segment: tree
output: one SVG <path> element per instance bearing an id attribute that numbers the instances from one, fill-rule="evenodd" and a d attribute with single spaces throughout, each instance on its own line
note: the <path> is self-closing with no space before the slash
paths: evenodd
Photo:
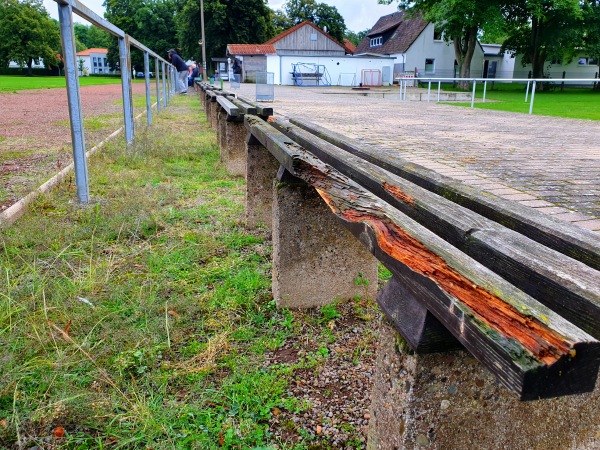
<path id="1" fill-rule="evenodd" d="M 284 9 L 287 16 L 294 25 L 307 21 L 312 22 L 322 29 L 326 29 L 328 34 L 340 42 L 343 42 L 346 30 L 344 19 L 338 11 L 336 7 L 328 5 L 324 3 L 319 3 L 314 0 L 288 0 L 284 5 Z"/>
<path id="2" fill-rule="evenodd" d="M 350 30 L 346 30 L 345 37 L 347 39 L 353 44 L 357 46 L 368 33 L 371 29 L 367 29 L 357 33 Z"/>
<path id="3" fill-rule="evenodd" d="M 104 5 L 106 7 L 105 18 L 134 38 L 149 48 L 165 57 L 168 49 L 177 46 L 177 35 L 175 23 L 176 5 L 173 0 L 105 0 Z M 109 39 L 107 47 L 109 51 L 107 58 L 110 66 L 114 69 L 119 67 L 118 39 Z M 133 50 L 131 57 L 132 67 L 143 67 L 143 53 Z"/>
<path id="4" fill-rule="evenodd" d="M 210 67 L 211 57 L 224 57 L 226 53 L 226 45 L 232 43 L 262 43 L 274 36 L 273 13 L 266 5 L 266 0 L 204 0 L 204 8 L 207 67 Z M 198 0 L 186 0 L 181 11 L 177 16 L 177 22 L 180 33 L 179 37 L 180 47 L 185 56 L 201 61 L 201 47 L 199 43 L 201 38 L 200 19 L 200 6 Z"/>
<path id="5" fill-rule="evenodd" d="M 522 56 L 522 64 L 531 64 L 533 78 L 543 78 L 545 64 L 548 59 L 571 60 L 577 48 L 581 48 L 583 33 L 583 11 L 579 0 L 520 0 L 506 3 L 503 8 L 505 18 L 507 23 L 508 37 L 502 46 L 503 50 L 511 51 Z M 538 89 L 543 90 L 545 85 L 540 84 Z"/>
<path id="6" fill-rule="evenodd" d="M 585 0 L 582 5 L 583 11 L 584 32 L 583 35 L 583 48 L 596 62 L 600 61 L 600 0 Z"/>
<path id="7" fill-rule="evenodd" d="M 0 62 L 6 67 L 10 61 L 14 61 L 23 66 L 28 66 L 28 75 L 32 76 L 32 66 L 34 61 L 38 64 L 41 58 L 47 68 L 57 66 L 59 61 L 57 56 L 60 51 L 60 37 L 54 22 L 43 6 L 41 0 L 3 0 L 0 4 Z"/>
<path id="8" fill-rule="evenodd" d="M 455 58 L 460 78 L 470 78 L 470 74 L 472 58 L 477 45 L 477 38 L 479 33 L 487 25 L 496 23 L 502 19 L 499 0 L 418 0 L 414 1 L 406 0 L 377 0 L 382 4 L 389 4 L 393 1 L 398 1 L 399 7 L 404 9 L 411 14 L 422 14 L 424 20 L 434 23 L 436 30 L 442 34 L 444 41 L 453 43 Z M 468 89 L 470 84 L 466 81 L 460 81 L 461 88 Z"/>

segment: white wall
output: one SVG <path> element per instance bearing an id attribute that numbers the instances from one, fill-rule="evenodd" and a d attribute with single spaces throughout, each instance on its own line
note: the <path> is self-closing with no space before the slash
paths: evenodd
<path id="1" fill-rule="evenodd" d="M 307 63 L 324 65 L 330 78 L 331 85 L 343 85 L 350 86 L 354 80 L 353 85 L 358 85 L 361 81 L 362 70 L 375 70 L 382 71 L 384 66 L 393 67 L 394 62 L 394 58 L 388 57 L 367 57 L 345 56 L 326 56 L 280 55 L 275 76 L 275 84 L 294 85 L 291 73 L 294 70 L 292 64 L 301 63 Z M 304 85 L 311 85 L 316 83 L 307 80 Z M 281 73 L 281 78 L 277 75 Z"/>
<path id="2" fill-rule="evenodd" d="M 576 78 L 583 79 L 594 78 L 596 73 L 599 72 L 599 66 L 596 64 L 578 64 L 581 58 L 589 59 L 586 54 L 582 54 L 572 60 L 570 63 L 558 64 L 551 64 L 547 61 L 544 67 L 544 72 L 554 79 L 561 79 L 563 72 L 566 72 L 566 78 Z M 517 56 L 514 66 L 514 78 L 526 78 L 531 68 L 530 64 L 523 66 L 521 62 L 521 57 Z"/>

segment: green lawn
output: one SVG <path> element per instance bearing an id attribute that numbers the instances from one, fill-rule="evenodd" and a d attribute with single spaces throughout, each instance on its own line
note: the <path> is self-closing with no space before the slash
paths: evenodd
<path id="1" fill-rule="evenodd" d="M 594 91 L 590 88 L 566 88 L 561 92 L 560 85 L 556 85 L 549 92 L 535 92 L 533 114 L 540 115 L 596 120 L 600 120 L 600 91 Z M 529 114 L 531 92 L 527 102 L 525 102 L 525 85 L 503 85 L 497 84 L 492 91 L 490 84 L 488 84 L 485 103 L 477 102 L 474 107 L 479 108 Z M 479 83 L 476 89 L 476 98 L 481 99 L 483 92 L 483 84 Z M 453 105 L 470 107 L 470 103 L 452 103 Z"/>
<path id="2" fill-rule="evenodd" d="M 73 201 L 74 189 L 72 178 L 36 201 L 14 226 L 0 233 L 0 448 L 107 449 L 288 449 L 301 450 L 334 448 L 325 433 L 318 434 L 313 427 L 301 426 L 286 418 L 310 413 L 311 404 L 291 390 L 298 382 L 321 372 L 326 364 L 359 366 L 374 350 L 375 302 L 358 296 L 351 304 L 326 306 L 319 310 L 293 311 L 276 308 L 271 293 L 271 244 L 268 229 L 248 229 L 244 223 L 245 179 L 228 175 L 220 162 L 215 133 L 208 127 L 196 96 L 179 96 L 156 117 L 152 128 L 138 131 L 134 144 L 126 147 L 122 139 L 110 142 L 88 162 L 92 203 L 84 208 Z M 344 425 L 344 448 L 362 448 L 360 429 L 343 420 L 343 409 L 336 416 L 320 418 L 326 426 Z M 285 345 L 299 356 L 273 364 L 273 355 Z"/>
<path id="3" fill-rule="evenodd" d="M 31 77 L 23 76 L 0 76 L 0 92 L 13 92 L 19 90 L 39 89 L 60 88 L 66 87 L 66 79 L 63 77 L 39 77 L 35 76 Z M 106 77 L 80 77 L 80 85 L 83 86 L 95 85 L 118 84 L 121 82 L 120 78 Z M 143 82 L 143 80 L 134 80 L 134 82 Z"/>

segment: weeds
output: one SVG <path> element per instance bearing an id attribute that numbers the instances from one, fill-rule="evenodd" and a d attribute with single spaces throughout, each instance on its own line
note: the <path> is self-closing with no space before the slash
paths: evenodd
<path id="1" fill-rule="evenodd" d="M 196 98 L 176 98 L 172 107 L 158 116 L 152 129 L 137 135 L 135 144 L 127 149 L 122 142 L 110 144 L 90 161 L 91 205 L 81 206 L 75 202 L 71 180 L 35 202 L 30 213 L 0 237 L 0 447 L 20 446 L 87 449 L 112 448 L 269 448 L 273 441 L 268 429 L 273 410 L 305 411 L 308 407 L 305 400 L 290 397 L 287 387 L 297 369 L 317 368 L 333 356 L 328 347 L 334 333 L 322 324 L 341 319 L 336 304 L 313 314 L 276 309 L 270 293 L 270 245 L 266 231 L 248 231 L 243 224 L 244 181 L 227 175 L 220 164 L 213 132 L 201 121 Z M 304 358 L 286 365 L 264 365 L 264 354 L 282 348 L 296 333 L 308 331 L 313 341 Z M 355 361 L 368 350 L 366 346 L 350 350 Z M 65 429 L 64 437 L 54 437 L 57 428 Z M 293 447 L 308 448 L 302 441 Z"/>

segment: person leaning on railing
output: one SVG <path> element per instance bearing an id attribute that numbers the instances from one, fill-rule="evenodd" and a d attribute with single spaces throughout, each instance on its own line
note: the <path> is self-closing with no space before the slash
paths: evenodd
<path id="1" fill-rule="evenodd" d="M 188 67 L 184 60 L 183 60 L 173 48 L 168 51 L 168 56 L 172 63 L 175 67 L 178 73 L 177 80 L 177 94 L 187 94 L 187 87 Z"/>

